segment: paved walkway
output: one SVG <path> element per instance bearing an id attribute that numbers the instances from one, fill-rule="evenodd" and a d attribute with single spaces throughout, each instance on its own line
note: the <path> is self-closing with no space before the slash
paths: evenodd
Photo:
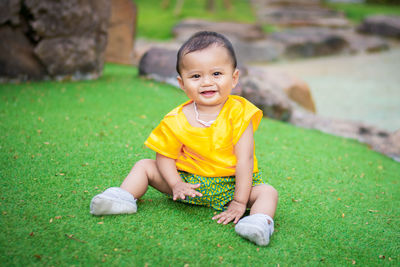
<path id="1" fill-rule="evenodd" d="M 268 68 L 286 71 L 306 81 L 310 86 L 316 105 L 318 114 L 327 117 L 347 119 L 360 121 L 374 125 L 384 129 L 392 131 L 400 129 L 400 47 L 389 51 L 372 54 L 337 56 L 289 62 L 282 62 L 268 65 Z"/>

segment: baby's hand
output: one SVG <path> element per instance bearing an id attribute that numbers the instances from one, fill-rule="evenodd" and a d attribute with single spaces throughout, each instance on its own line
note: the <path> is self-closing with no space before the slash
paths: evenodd
<path id="1" fill-rule="evenodd" d="M 201 197 L 202 195 L 201 193 L 195 190 L 201 186 L 201 184 L 191 184 L 183 182 L 180 181 L 174 185 L 172 189 L 173 193 L 173 200 L 182 199 L 182 200 L 186 198 L 186 196 L 194 197 L 197 196 Z"/>
<path id="2" fill-rule="evenodd" d="M 217 223 L 222 223 L 225 225 L 232 221 L 236 224 L 246 211 L 246 205 L 241 203 L 234 200 L 232 200 L 228 206 L 227 210 L 217 215 L 212 218 L 213 220 L 217 220 L 218 219 Z"/>

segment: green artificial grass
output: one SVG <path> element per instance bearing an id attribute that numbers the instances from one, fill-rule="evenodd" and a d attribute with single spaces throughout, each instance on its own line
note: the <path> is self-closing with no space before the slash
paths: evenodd
<path id="1" fill-rule="evenodd" d="M 164 195 L 151 188 L 140 202 L 137 214 L 129 215 L 96 217 L 89 214 L 89 204 L 92 197 L 108 187 L 119 186 L 135 162 L 143 158 L 154 158 L 154 153 L 142 144 L 166 112 L 187 99 L 181 91 L 170 86 L 137 78 L 137 69 L 125 66 L 107 65 L 104 74 L 99 80 L 74 82 L 42 82 L 0 85 L 0 184 L 0 261 L 2 266 L 44 265 L 81 266 L 251 266 L 344 266 L 348 265 L 371 266 L 382 265 L 399 266 L 399 220 L 400 194 L 399 190 L 400 164 L 355 141 L 332 136 L 264 118 L 255 136 L 257 156 L 266 181 L 275 187 L 281 195 L 275 220 L 276 231 L 268 247 L 258 247 L 236 235 L 232 225 L 222 226 L 211 220 L 214 211 L 209 208 L 192 206 L 174 202 Z"/>
<path id="2" fill-rule="evenodd" d="M 222 1 L 216 1 L 216 7 L 214 12 L 207 11 L 205 5 L 206 1 L 198 0 L 184 1 L 181 13 L 179 14 L 174 14 L 176 0 L 170 0 L 169 8 L 163 9 L 161 0 L 134 0 L 138 7 L 137 30 L 138 37 L 141 37 L 153 39 L 172 39 L 172 27 L 183 19 L 188 18 L 197 18 L 216 21 L 231 21 L 253 23 L 255 19 L 248 1 L 240 0 L 231 0 L 232 6 L 232 10 L 227 10 L 224 6 Z"/>
<path id="3" fill-rule="evenodd" d="M 367 16 L 383 14 L 381 15 L 391 15 L 400 16 L 400 5 L 390 5 L 374 4 L 346 3 L 329 3 L 328 6 L 336 10 L 344 12 L 347 18 L 355 23 L 359 23 L 363 21 Z"/>

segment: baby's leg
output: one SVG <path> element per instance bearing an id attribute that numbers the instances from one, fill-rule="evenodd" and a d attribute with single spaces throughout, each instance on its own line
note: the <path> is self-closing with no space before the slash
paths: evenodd
<path id="1" fill-rule="evenodd" d="M 101 194 L 95 196 L 92 200 L 90 206 L 90 212 L 95 215 L 127 214 L 135 213 L 137 210 L 136 200 L 144 195 L 149 185 L 164 193 L 171 194 L 172 192 L 167 184 L 162 177 L 154 160 L 148 159 L 144 159 L 137 162 L 123 182 L 120 187 L 115 187 L 109 188 Z"/>
<path id="2" fill-rule="evenodd" d="M 278 201 L 278 193 L 272 186 L 266 185 L 260 185 L 252 187 L 248 205 L 250 208 L 250 215 L 243 218 L 239 221 L 235 227 L 235 231 L 241 236 L 259 245 L 265 246 L 269 244 L 270 237 L 274 230 L 274 224 L 273 217 L 274 217 Z"/>
<path id="3" fill-rule="evenodd" d="M 159 171 L 155 160 L 149 159 L 144 159 L 137 162 L 131 170 L 129 174 L 122 183 L 120 187 L 133 195 L 137 199 L 143 196 L 147 190 L 148 186 L 149 185 L 161 192 L 172 195 L 172 191 L 164 179 Z"/>
<path id="4" fill-rule="evenodd" d="M 256 214 L 258 213 L 265 214 L 273 218 L 277 207 L 278 199 L 278 193 L 275 188 L 269 185 L 260 185 L 252 187 L 251 191 L 248 205 L 250 208 L 250 215 Z"/>

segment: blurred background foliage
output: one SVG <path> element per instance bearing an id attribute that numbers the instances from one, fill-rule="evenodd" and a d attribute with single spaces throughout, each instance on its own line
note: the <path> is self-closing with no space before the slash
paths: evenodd
<path id="1" fill-rule="evenodd" d="M 212 12 L 207 9 L 207 1 L 201 0 L 197 0 L 183 1 L 182 7 L 180 12 L 176 12 L 177 0 L 164 1 L 156 0 L 134 0 L 138 7 L 138 32 L 137 36 L 152 39 L 169 39 L 173 37 L 171 31 L 174 25 L 178 23 L 181 20 L 187 18 L 198 18 L 216 21 L 232 21 L 254 23 L 255 21 L 255 17 L 251 9 L 248 1 L 244 0 L 230 0 L 231 8 L 227 9 L 223 1 L 215 1 L 215 8 Z M 165 5 L 167 1 L 170 5 Z"/>
<path id="2" fill-rule="evenodd" d="M 177 0 L 134 0 L 138 8 L 137 37 L 150 39 L 167 40 L 173 38 L 172 33 L 172 29 L 180 20 L 188 18 L 199 18 L 214 21 L 230 21 L 250 23 L 256 23 L 256 18 L 250 6 L 249 0 L 214 0 L 215 5 L 212 12 L 208 5 L 210 0 L 193 0 L 189 1 Z M 359 23 L 367 16 L 377 14 L 400 15 L 400 0 L 367 0 L 366 3 L 325 3 L 332 8 L 344 12 L 349 19 L 355 23 Z M 264 30 L 267 32 L 279 31 L 279 27 L 272 25 L 262 25 Z M 226 2 L 230 2 L 230 8 L 227 8 Z"/>
<path id="3" fill-rule="evenodd" d="M 359 23 L 366 17 L 372 15 L 382 14 L 389 15 L 395 15 L 400 16 L 400 3 L 399 5 L 400 0 L 374 0 L 364 4 L 362 3 L 328 3 L 327 5 L 332 8 L 338 10 L 344 12 L 348 19 L 355 23 Z M 396 5 L 390 5 L 389 2 L 396 2 Z"/>

